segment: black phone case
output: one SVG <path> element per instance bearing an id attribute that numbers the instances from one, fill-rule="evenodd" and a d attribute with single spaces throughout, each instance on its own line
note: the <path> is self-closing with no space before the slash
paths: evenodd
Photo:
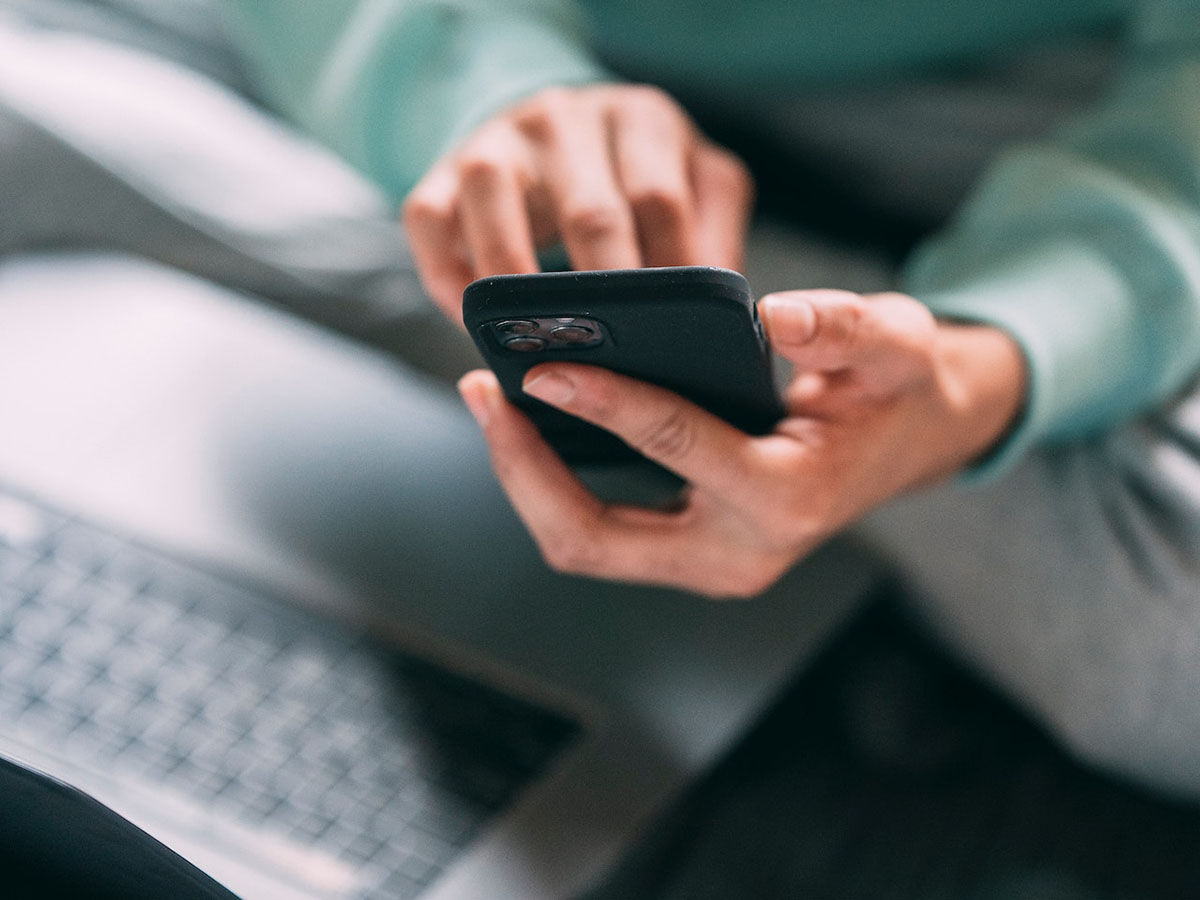
<path id="1" fill-rule="evenodd" d="M 496 276 L 473 281 L 464 292 L 463 321 L 511 402 L 526 412 L 565 460 L 575 463 L 608 463 L 641 458 L 616 436 L 539 402 L 520 390 L 526 370 L 544 362 L 565 361 L 593 364 L 664 387 L 682 395 L 747 432 L 758 435 L 770 431 L 784 413 L 773 380 L 770 355 L 747 282 L 738 272 L 713 267 L 676 267 Z M 591 348 L 565 347 L 524 354 L 503 348 L 489 324 L 504 319 L 576 316 L 599 320 L 607 331 L 604 342 Z"/>

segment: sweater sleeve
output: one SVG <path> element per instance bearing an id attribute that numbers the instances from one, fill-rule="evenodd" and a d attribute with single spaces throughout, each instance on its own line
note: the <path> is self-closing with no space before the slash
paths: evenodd
<path id="1" fill-rule="evenodd" d="M 491 114 L 542 88 L 558 84 L 583 84 L 611 78 L 587 54 L 582 36 L 582 18 L 567 0 L 322 0 L 221 0 L 230 30 L 243 52 L 264 99 L 308 132 L 342 155 L 397 200 L 403 197 L 435 159 Z"/>
<path id="2" fill-rule="evenodd" d="M 1022 419 L 1010 436 L 966 478 L 989 479 L 1011 467 L 1034 443 L 1083 437 L 1151 408 L 1181 389 L 1200 367 L 1200 1 L 1168 0 L 1147 6 L 1131 43 L 1126 69 L 1106 100 L 1046 143 L 1014 149 L 999 161 L 952 225 L 916 254 L 905 275 L 905 288 L 942 316 L 992 324 L 1008 331 L 1024 350 L 1030 375 L 1030 390 Z"/>

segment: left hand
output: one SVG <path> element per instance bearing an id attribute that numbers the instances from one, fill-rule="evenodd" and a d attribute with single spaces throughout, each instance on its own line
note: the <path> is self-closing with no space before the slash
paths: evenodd
<path id="1" fill-rule="evenodd" d="M 561 240 L 575 270 L 704 264 L 739 269 L 753 200 L 753 184 L 748 170 L 732 153 L 706 139 L 677 101 L 659 89 L 647 85 L 605 84 L 579 87 L 550 87 L 495 115 L 435 163 L 405 201 L 404 221 L 417 270 L 429 294 L 455 323 L 462 325 L 462 291 L 471 280 L 496 274 L 538 272 L 537 249 Z"/>
<path id="2" fill-rule="evenodd" d="M 762 592 L 820 543 L 883 502 L 913 487 L 947 477 L 993 446 L 1017 417 L 1024 398 L 1025 374 L 1021 352 L 1009 337 L 995 328 L 937 322 L 920 302 L 900 294 L 864 296 L 838 291 L 794 291 L 764 297 L 759 306 L 773 349 L 794 363 L 796 373 L 786 393 L 787 415 L 771 434 L 754 438 L 666 390 L 592 366 L 570 363 L 548 363 L 529 370 L 524 387 L 529 394 L 617 434 L 635 449 L 689 481 L 680 505 L 669 512 L 602 502 L 589 492 L 517 409 L 506 402 L 491 372 L 472 371 L 460 383 L 460 392 L 483 428 L 497 476 L 550 566 L 559 571 L 618 580 L 674 586 L 705 595 L 748 597 Z"/>

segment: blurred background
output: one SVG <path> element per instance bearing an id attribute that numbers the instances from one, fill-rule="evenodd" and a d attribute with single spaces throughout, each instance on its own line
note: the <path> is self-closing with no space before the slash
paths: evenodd
<path id="1" fill-rule="evenodd" d="M 215 4 L 206 0 L 0 0 L 0 416 L 0 480 L 313 597 L 367 591 L 387 613 L 390 595 L 455 594 L 468 612 L 529 589 L 524 574 L 506 575 L 494 559 L 533 558 L 528 542 L 502 508 L 482 454 L 447 380 L 474 363 L 473 351 L 426 301 L 397 226 L 395 203 L 339 158 L 269 111 Z M 743 898 L 1162 900 L 1200 896 L 1200 808 L 1093 772 L 1070 758 L 1042 729 L 935 645 L 908 612 L 904 585 L 886 578 L 845 610 L 819 654 L 803 661 L 764 719 L 652 829 L 652 834 L 589 900 Z M 1115 32 L 1102 30 L 883 86 L 824 88 L 786 96 L 736 97 L 670 84 L 712 137 L 738 151 L 756 173 L 760 198 L 746 268 L 756 293 L 798 287 L 889 288 L 905 253 L 954 209 L 999 147 L 1046 131 L 1105 88 L 1114 68 Z M 347 365 L 317 367 L 284 333 L 336 344 Z M 378 376 L 412 385 L 400 408 L 363 387 Z M 405 510 L 441 507 L 445 518 L 411 521 Z M 468 566 L 438 549 L 463 540 Z M 456 507 L 461 488 L 468 479 L 479 499 Z M 627 60 L 608 59 L 623 74 L 642 76 Z"/>

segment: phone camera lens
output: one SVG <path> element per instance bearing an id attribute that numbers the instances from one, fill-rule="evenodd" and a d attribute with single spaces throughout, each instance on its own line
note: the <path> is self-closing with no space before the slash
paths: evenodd
<path id="1" fill-rule="evenodd" d="M 498 332 L 508 335 L 528 335 L 537 331 L 538 327 L 536 322 L 529 320 L 521 320 L 507 320 L 499 322 L 495 326 Z"/>
<path id="2" fill-rule="evenodd" d="M 592 329 L 585 326 L 574 324 L 561 325 L 552 329 L 551 333 L 553 337 L 564 342 L 574 344 L 587 342 L 592 339 L 594 332 Z"/>
<path id="3" fill-rule="evenodd" d="M 519 352 L 534 352 L 542 350 L 547 346 L 547 342 L 542 338 L 534 336 L 518 335 L 507 339 L 504 343 L 504 348 Z"/>

